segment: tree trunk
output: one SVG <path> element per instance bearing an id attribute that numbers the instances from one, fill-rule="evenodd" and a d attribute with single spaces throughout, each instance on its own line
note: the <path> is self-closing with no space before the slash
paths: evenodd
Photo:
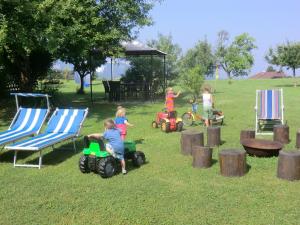
<path id="1" fill-rule="evenodd" d="M 283 179 L 292 181 L 295 180 L 300 180 L 300 151 L 280 151 L 279 155 L 277 171 L 277 177 Z"/>
<path id="2" fill-rule="evenodd" d="M 210 126 L 212 127 L 207 127 L 207 145 L 211 147 L 217 146 L 221 145 L 221 128 L 219 127 Z"/>
<path id="3" fill-rule="evenodd" d="M 84 94 L 84 76 L 86 75 L 78 73 L 80 77 L 80 88 L 77 93 L 80 94 Z"/>
<path id="4" fill-rule="evenodd" d="M 231 149 L 233 150 L 223 150 L 219 153 L 219 157 L 220 169 L 221 175 L 229 177 L 242 176 L 246 173 L 246 152 L 244 151 L 237 150 Z"/>
<path id="5" fill-rule="evenodd" d="M 293 72 L 293 76 L 295 79 L 296 73 L 296 68 L 294 67 L 292 68 Z"/>
<path id="6" fill-rule="evenodd" d="M 288 144 L 290 142 L 289 135 L 289 126 L 285 125 L 275 125 L 273 129 L 273 134 L 274 132 L 273 139 L 275 141 L 277 141 L 283 144 Z"/>
<path id="7" fill-rule="evenodd" d="M 181 151 L 183 155 L 188 155 L 192 154 L 193 147 L 194 145 L 198 145 L 203 146 L 204 144 L 204 136 L 203 132 L 201 132 L 193 130 L 186 130 L 182 132 L 181 133 Z"/>
<path id="8" fill-rule="evenodd" d="M 193 152 L 192 150 L 193 159 L 193 164 L 192 162 L 193 167 L 198 168 L 207 168 L 211 167 L 212 163 L 212 148 L 208 147 L 199 146 L 195 145 L 197 146 L 193 146 Z"/>

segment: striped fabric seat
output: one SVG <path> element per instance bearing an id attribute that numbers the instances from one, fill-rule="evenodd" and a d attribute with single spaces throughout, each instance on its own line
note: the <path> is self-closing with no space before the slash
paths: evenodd
<path id="1" fill-rule="evenodd" d="M 21 108 L 20 107 L 10 127 L 7 131 L 1 132 L 0 133 L 0 145 L 6 144 L 7 143 L 12 142 L 30 135 L 37 134 L 42 126 L 47 116 L 49 110 L 45 109 Z"/>
<path id="2" fill-rule="evenodd" d="M 261 119 L 281 119 L 281 104 L 280 100 L 281 94 L 280 90 L 260 90 L 259 93 L 260 104 L 258 118 Z"/>
<path id="3" fill-rule="evenodd" d="M 277 89 L 275 90 L 257 90 L 256 93 L 256 104 L 255 108 L 256 112 L 256 129 L 255 127 L 256 134 L 267 135 L 272 135 L 274 126 L 278 124 L 283 124 L 284 119 L 284 115 L 283 94 L 283 90 L 281 89 Z"/>
<path id="4" fill-rule="evenodd" d="M 87 109 L 56 109 L 48 123 L 48 125 L 45 132 L 32 138 L 22 141 L 13 144 L 5 147 L 6 149 L 17 150 L 27 150 L 36 151 L 48 147 L 65 140 L 77 136 L 79 132 L 82 123 L 86 115 Z"/>

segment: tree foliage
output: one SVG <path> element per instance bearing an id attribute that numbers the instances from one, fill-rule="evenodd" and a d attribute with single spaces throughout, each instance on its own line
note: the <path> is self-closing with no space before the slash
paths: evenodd
<path id="1" fill-rule="evenodd" d="M 0 63 L 3 69 L 3 73 L 10 74 L 7 78 L 18 84 L 22 90 L 26 90 L 31 91 L 36 84 L 37 79 L 46 76 L 48 70 L 52 64 L 53 58 L 47 48 L 47 37 L 45 31 L 48 23 L 46 14 L 40 13 L 39 8 L 42 1 L 40 0 L 28 0 L 20 1 L 0 0 Z"/>
<path id="2" fill-rule="evenodd" d="M 190 91 L 193 95 L 194 98 L 196 99 L 200 96 L 201 92 L 201 87 L 204 82 L 205 76 L 206 71 L 207 73 L 207 68 L 204 68 L 199 65 L 197 65 L 193 67 L 182 72 L 181 76 L 181 80 L 183 87 Z"/>
<path id="3" fill-rule="evenodd" d="M 43 5 L 44 12 L 51 12 L 51 24 L 47 31 L 49 38 L 49 44 L 53 53 L 58 56 L 61 60 L 74 65 L 74 69 L 80 76 L 82 80 L 89 73 L 105 63 L 106 57 L 118 55 L 121 51 L 121 41 L 132 39 L 135 34 L 136 28 L 150 24 L 151 21 L 147 14 L 153 5 L 146 0 L 139 0 L 117 1 L 105 0 L 101 1 L 89 0 L 46 0 Z M 81 93 L 83 90 L 83 82 L 81 82 Z"/>
<path id="4" fill-rule="evenodd" d="M 79 73 L 82 79 L 88 73 L 105 62 L 106 57 L 116 55 L 121 52 L 121 41 L 134 38 L 140 27 L 150 24 L 151 20 L 148 14 L 155 0 L 128 0 L 124 1 L 108 0 L 34 0 L 26 0 L 22 1 L 10 0 L 0 0 L 0 53 L 2 69 L 11 74 L 15 81 L 19 81 L 23 90 L 32 89 L 38 78 L 45 76 L 51 65 L 54 60 L 58 59 L 74 65 L 74 69 Z"/>
<path id="5" fill-rule="evenodd" d="M 194 47 L 188 50 L 186 54 L 182 57 L 181 62 L 181 70 L 183 73 L 187 70 L 188 70 L 197 66 L 201 66 L 201 67 L 204 71 L 204 75 L 210 76 L 214 73 L 215 59 L 212 49 L 212 47 L 205 38 L 203 41 L 199 41 Z"/>
<path id="6" fill-rule="evenodd" d="M 240 76 L 247 75 L 252 66 L 254 62 L 254 58 L 251 51 L 256 48 L 255 43 L 254 45 L 255 39 L 250 36 L 246 33 L 244 33 L 235 37 L 232 43 L 229 43 L 229 35 L 227 31 L 222 31 L 218 33 L 218 41 L 216 53 L 216 57 L 218 62 L 221 66 L 223 70 L 227 73 L 228 78 L 231 79 L 234 75 L 235 77 Z"/>
<path id="7" fill-rule="evenodd" d="M 175 43 L 173 43 L 173 39 L 171 35 L 168 35 L 158 34 L 158 37 L 155 41 L 154 39 L 148 42 L 148 45 L 163 52 L 167 53 L 166 58 L 166 76 L 168 80 L 172 80 L 178 76 L 179 74 L 179 66 L 178 61 L 182 51 L 179 45 Z"/>
<path id="8" fill-rule="evenodd" d="M 154 91 L 162 90 L 164 82 L 164 69 L 163 60 L 161 57 L 153 56 L 146 56 L 142 57 L 131 57 L 127 59 L 130 61 L 130 68 L 126 71 L 125 76 L 121 79 L 126 82 L 145 82 L 151 85 Z M 159 34 L 157 40 L 149 40 L 148 45 L 166 53 L 166 76 L 169 81 L 174 79 L 178 77 L 179 73 L 179 68 L 178 63 L 181 51 L 181 48 L 177 44 L 173 43 L 172 36 L 170 35 L 166 36 Z"/>
<path id="9" fill-rule="evenodd" d="M 288 42 L 285 44 L 281 44 L 279 45 L 275 48 L 270 48 L 268 53 L 265 58 L 271 64 L 276 65 L 282 67 L 287 67 L 287 69 L 292 69 L 293 73 L 294 78 L 295 77 L 297 68 L 300 68 L 300 42 Z"/>

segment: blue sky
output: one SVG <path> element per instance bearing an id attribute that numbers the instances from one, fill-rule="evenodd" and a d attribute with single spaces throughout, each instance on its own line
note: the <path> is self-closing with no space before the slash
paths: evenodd
<path id="1" fill-rule="evenodd" d="M 143 42 L 156 38 L 158 33 L 173 35 L 173 41 L 181 46 L 184 52 L 188 49 L 194 46 L 197 41 L 206 37 L 214 45 L 217 39 L 217 32 L 223 29 L 228 31 L 232 37 L 242 33 L 246 32 L 255 38 L 258 49 L 253 52 L 255 57 L 255 63 L 251 74 L 265 70 L 267 66 L 264 57 L 269 47 L 274 46 L 287 40 L 294 41 L 300 41 L 300 0 L 253 0 L 249 1 L 243 0 L 217 0 L 213 1 L 195 0 L 165 0 L 161 3 L 157 3 L 151 12 L 151 15 L 154 21 L 154 25 L 149 27 L 144 28 L 140 31 L 138 39 Z M 286 73 L 292 74 L 291 70 Z"/>

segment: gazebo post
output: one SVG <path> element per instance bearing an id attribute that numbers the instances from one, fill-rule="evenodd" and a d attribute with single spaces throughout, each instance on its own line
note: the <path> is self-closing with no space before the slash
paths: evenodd
<path id="1" fill-rule="evenodd" d="M 163 55 L 164 70 L 164 92 L 166 89 L 166 55 Z"/>
<path id="2" fill-rule="evenodd" d="M 90 79 L 90 95 L 92 104 L 93 106 L 93 95 L 92 82 L 92 77 L 94 73 L 94 71 L 92 72 L 91 70 Z"/>
<path id="3" fill-rule="evenodd" d="M 113 79 L 113 57 L 111 57 L 111 82 Z"/>

